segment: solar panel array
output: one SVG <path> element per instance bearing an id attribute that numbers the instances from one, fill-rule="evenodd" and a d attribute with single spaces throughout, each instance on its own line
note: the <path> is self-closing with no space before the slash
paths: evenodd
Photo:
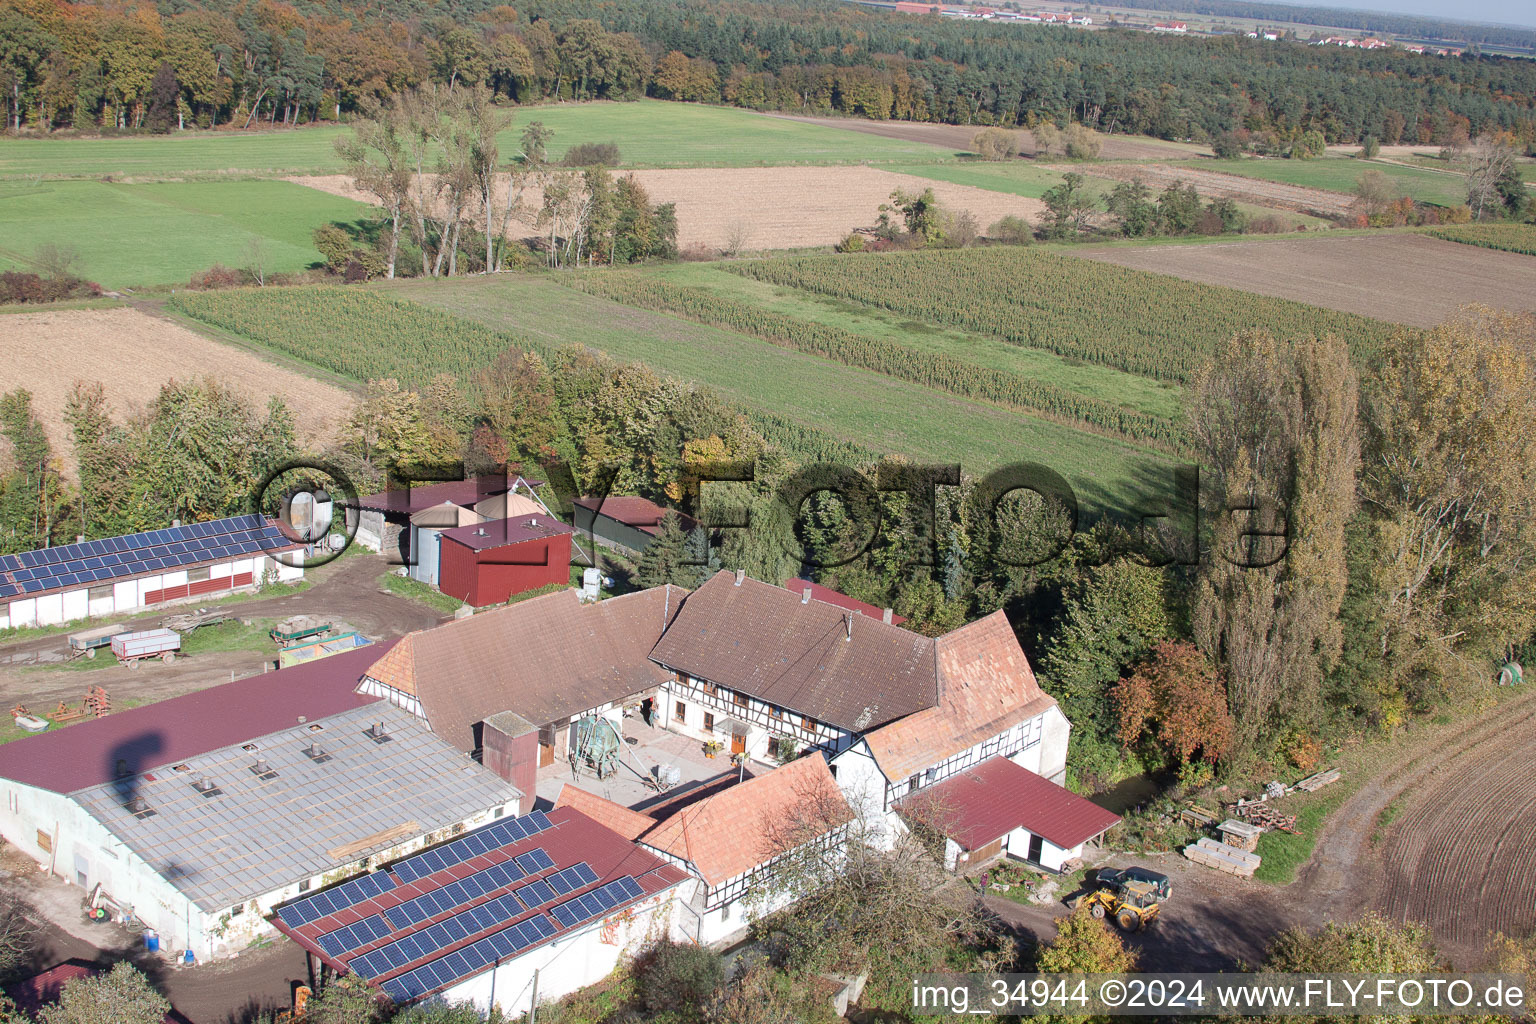
<path id="1" fill-rule="evenodd" d="M 393 930 L 388 921 L 380 915 L 373 915 L 351 926 L 339 929 L 319 936 L 317 942 L 328 954 L 338 957 L 352 952 L 388 936 Z"/>
<path id="2" fill-rule="evenodd" d="M 278 912 L 283 922 L 291 927 L 296 928 L 391 890 L 396 886 L 396 880 L 385 871 L 377 871 L 351 880 L 337 887 L 314 894 L 304 899 L 280 908 Z"/>
<path id="3" fill-rule="evenodd" d="M 406 882 L 411 882 L 489 851 L 539 833 L 551 827 L 548 817 L 540 810 L 524 816 L 504 819 L 470 833 L 451 843 L 414 855 L 391 866 L 394 874 Z"/>
<path id="4" fill-rule="evenodd" d="M 0 598 L 38 593 L 59 588 L 91 585 L 102 581 L 172 569 L 192 564 L 249 555 L 256 552 L 289 546 L 292 542 L 262 516 L 255 514 L 0 556 Z"/>
<path id="5" fill-rule="evenodd" d="M 367 978 L 377 978 L 419 959 L 435 956 L 448 947 L 487 930 L 501 927 L 525 913 L 525 909 L 513 895 L 509 894 L 462 911 L 442 921 L 407 935 L 385 946 L 349 962 L 348 967 Z"/>
<path id="6" fill-rule="evenodd" d="M 633 877 L 625 875 L 590 892 L 576 897 L 552 908 L 550 914 L 565 928 L 571 928 L 605 913 L 613 908 L 643 895 L 643 889 Z"/>
<path id="7" fill-rule="evenodd" d="M 527 873 L 516 862 L 508 861 L 488 868 L 455 882 L 386 910 L 385 914 L 396 927 L 406 928 L 451 910 L 483 895 L 501 888 L 524 877 Z M 546 867 L 553 864 L 546 853 L 539 849 Z"/>
<path id="8" fill-rule="evenodd" d="M 558 930 L 548 918 L 541 915 L 512 926 L 476 942 L 454 953 L 416 968 L 381 984 L 382 989 L 398 1003 L 404 1003 L 476 973 L 547 939 Z"/>

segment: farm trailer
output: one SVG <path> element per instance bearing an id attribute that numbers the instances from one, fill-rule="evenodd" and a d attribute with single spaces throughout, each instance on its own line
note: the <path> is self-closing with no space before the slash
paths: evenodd
<path id="1" fill-rule="evenodd" d="M 172 630 L 161 628 L 116 635 L 111 640 L 111 650 L 120 663 L 134 669 L 139 661 L 149 658 L 158 658 L 167 663 L 173 662 L 181 644 L 181 636 Z"/>

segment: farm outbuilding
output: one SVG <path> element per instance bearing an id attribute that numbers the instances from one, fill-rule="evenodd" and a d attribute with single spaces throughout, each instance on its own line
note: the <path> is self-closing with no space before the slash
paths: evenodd
<path id="1" fill-rule="evenodd" d="M 480 523 L 441 531 L 438 555 L 439 570 L 438 589 L 475 607 L 503 603 L 513 596 L 553 584 L 568 584 L 570 575 L 572 528 L 543 513 Z"/>
<path id="2" fill-rule="evenodd" d="M 668 511 L 674 511 L 638 496 L 610 496 L 606 498 L 584 497 L 574 500 L 573 521 L 576 529 L 595 538 L 600 543 L 633 551 L 643 551 L 660 531 L 662 519 Z M 682 529 L 686 534 L 699 527 L 699 521 L 685 514 L 678 513 Z"/>
<path id="3" fill-rule="evenodd" d="M 53 625 L 85 618 L 137 612 L 154 605 L 262 585 L 270 569 L 281 582 L 302 578 L 303 566 L 287 564 L 277 556 L 304 550 L 274 523 L 258 514 L 229 518 L 0 556 L 0 628 Z"/>
<path id="4" fill-rule="evenodd" d="M 545 510 L 535 493 L 543 482 L 502 474 L 488 474 L 469 479 L 439 482 L 388 490 L 347 501 L 346 506 L 358 513 L 356 541 L 366 548 L 400 558 L 406 565 L 416 561 L 417 526 L 440 529 L 459 524 L 504 517 L 508 507 L 507 496 L 513 493 Z M 441 506 L 455 507 L 467 514 L 462 520 L 450 523 L 440 511 L 424 524 L 413 524 L 413 517 Z"/>

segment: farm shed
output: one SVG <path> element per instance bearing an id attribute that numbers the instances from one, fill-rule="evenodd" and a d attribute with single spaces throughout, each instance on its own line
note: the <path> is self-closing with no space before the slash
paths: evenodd
<path id="1" fill-rule="evenodd" d="M 366 980 L 399 1004 L 471 1002 L 487 1016 L 496 1008 L 509 1019 L 529 1010 L 535 1000 L 553 1000 L 609 976 L 622 958 L 651 936 L 671 934 L 685 872 L 568 806 L 498 821 L 375 871 L 354 883 L 359 889 L 339 900 L 322 892 L 278 908 L 277 927 L 323 964 Z"/>
<path id="2" fill-rule="evenodd" d="M 441 531 L 438 560 L 440 566 L 438 584 L 440 591 L 477 607 L 502 603 L 515 595 L 552 584 L 568 584 L 570 577 L 572 527 L 542 513 L 463 526 Z"/>
<path id="3" fill-rule="evenodd" d="M 946 837 L 945 866 L 960 872 L 1005 854 L 1051 871 L 1060 871 L 1064 863 L 1080 856 L 1084 844 L 1097 838 L 1120 821 L 1119 816 L 999 755 L 903 800 L 899 806 L 904 818 L 924 821 Z"/>
<path id="4" fill-rule="evenodd" d="M 412 561 L 411 516 L 446 503 L 473 512 L 482 519 L 490 517 L 489 513 L 478 511 L 477 507 L 496 500 L 515 490 L 533 498 L 541 482 L 503 474 L 488 474 L 469 479 L 448 481 L 396 488 L 346 501 L 345 506 L 359 513 L 355 540 L 366 548 L 398 556 L 406 565 Z"/>
<path id="5" fill-rule="evenodd" d="M 825 829 L 810 843 L 829 844 L 838 842 L 852 815 L 822 757 L 808 756 L 757 776 L 732 770 L 667 800 L 631 810 L 566 783 L 555 805 L 574 807 L 687 870 L 696 881 L 677 925 L 689 939 L 702 943 L 718 943 L 743 931 L 753 920 L 787 905 L 785 898 L 763 900 L 764 888 L 773 873 L 773 861 L 787 851 L 773 849 L 773 834 L 791 821 L 798 827 L 825 824 Z M 824 822 L 805 818 L 807 813 L 823 816 Z"/>
<path id="6" fill-rule="evenodd" d="M 660 587 L 584 605 L 571 588 L 406 635 L 365 671 L 360 691 L 384 698 L 429 721 L 432 731 L 465 752 L 479 751 L 485 746 L 485 722 L 509 710 L 538 728 L 537 756 L 542 765 L 566 754 L 577 719 L 593 714 L 617 714 L 625 703 L 653 697 L 668 673 L 647 657 L 687 592 L 679 587 Z"/>
<path id="7" fill-rule="evenodd" d="M 68 882 L 101 890 L 161 935 L 167 949 L 192 949 L 201 960 L 236 951 L 271 928 L 265 917 L 275 904 L 367 869 L 371 858 L 393 857 L 521 806 L 521 793 L 432 734 L 421 722 L 382 701 L 358 695 L 353 687 L 374 652 L 365 650 L 224 685 L 4 745 L 0 750 L 0 789 L 7 791 L 0 829 L 7 841 Z"/>
<path id="8" fill-rule="evenodd" d="M 584 497 L 574 500 L 573 519 L 576 530 L 594 537 L 597 542 L 637 552 L 645 549 L 660 530 L 662 518 L 670 510 L 639 496 L 610 496 L 606 498 Z M 682 529 L 687 533 L 701 526 L 697 519 L 678 512 Z"/>
<path id="9" fill-rule="evenodd" d="M 302 566 L 289 566 L 276 556 L 303 550 L 269 520 L 256 514 L 229 518 L 0 556 L 0 628 L 53 625 L 83 618 L 131 613 L 158 604 L 217 594 L 234 589 L 260 586 L 270 570 L 284 583 L 303 577 Z"/>

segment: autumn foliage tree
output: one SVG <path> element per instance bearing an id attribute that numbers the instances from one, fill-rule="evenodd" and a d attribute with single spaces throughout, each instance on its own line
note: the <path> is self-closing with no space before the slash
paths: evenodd
<path id="1" fill-rule="evenodd" d="M 1233 724 L 1227 706 L 1225 681 L 1192 643 L 1167 640 L 1153 648 L 1151 654 L 1113 688 L 1112 698 L 1118 713 L 1120 742 L 1128 748 L 1150 733 L 1160 747 L 1182 763 L 1189 763 L 1197 754 L 1206 762 L 1214 762 L 1227 754 L 1233 739 Z"/>

